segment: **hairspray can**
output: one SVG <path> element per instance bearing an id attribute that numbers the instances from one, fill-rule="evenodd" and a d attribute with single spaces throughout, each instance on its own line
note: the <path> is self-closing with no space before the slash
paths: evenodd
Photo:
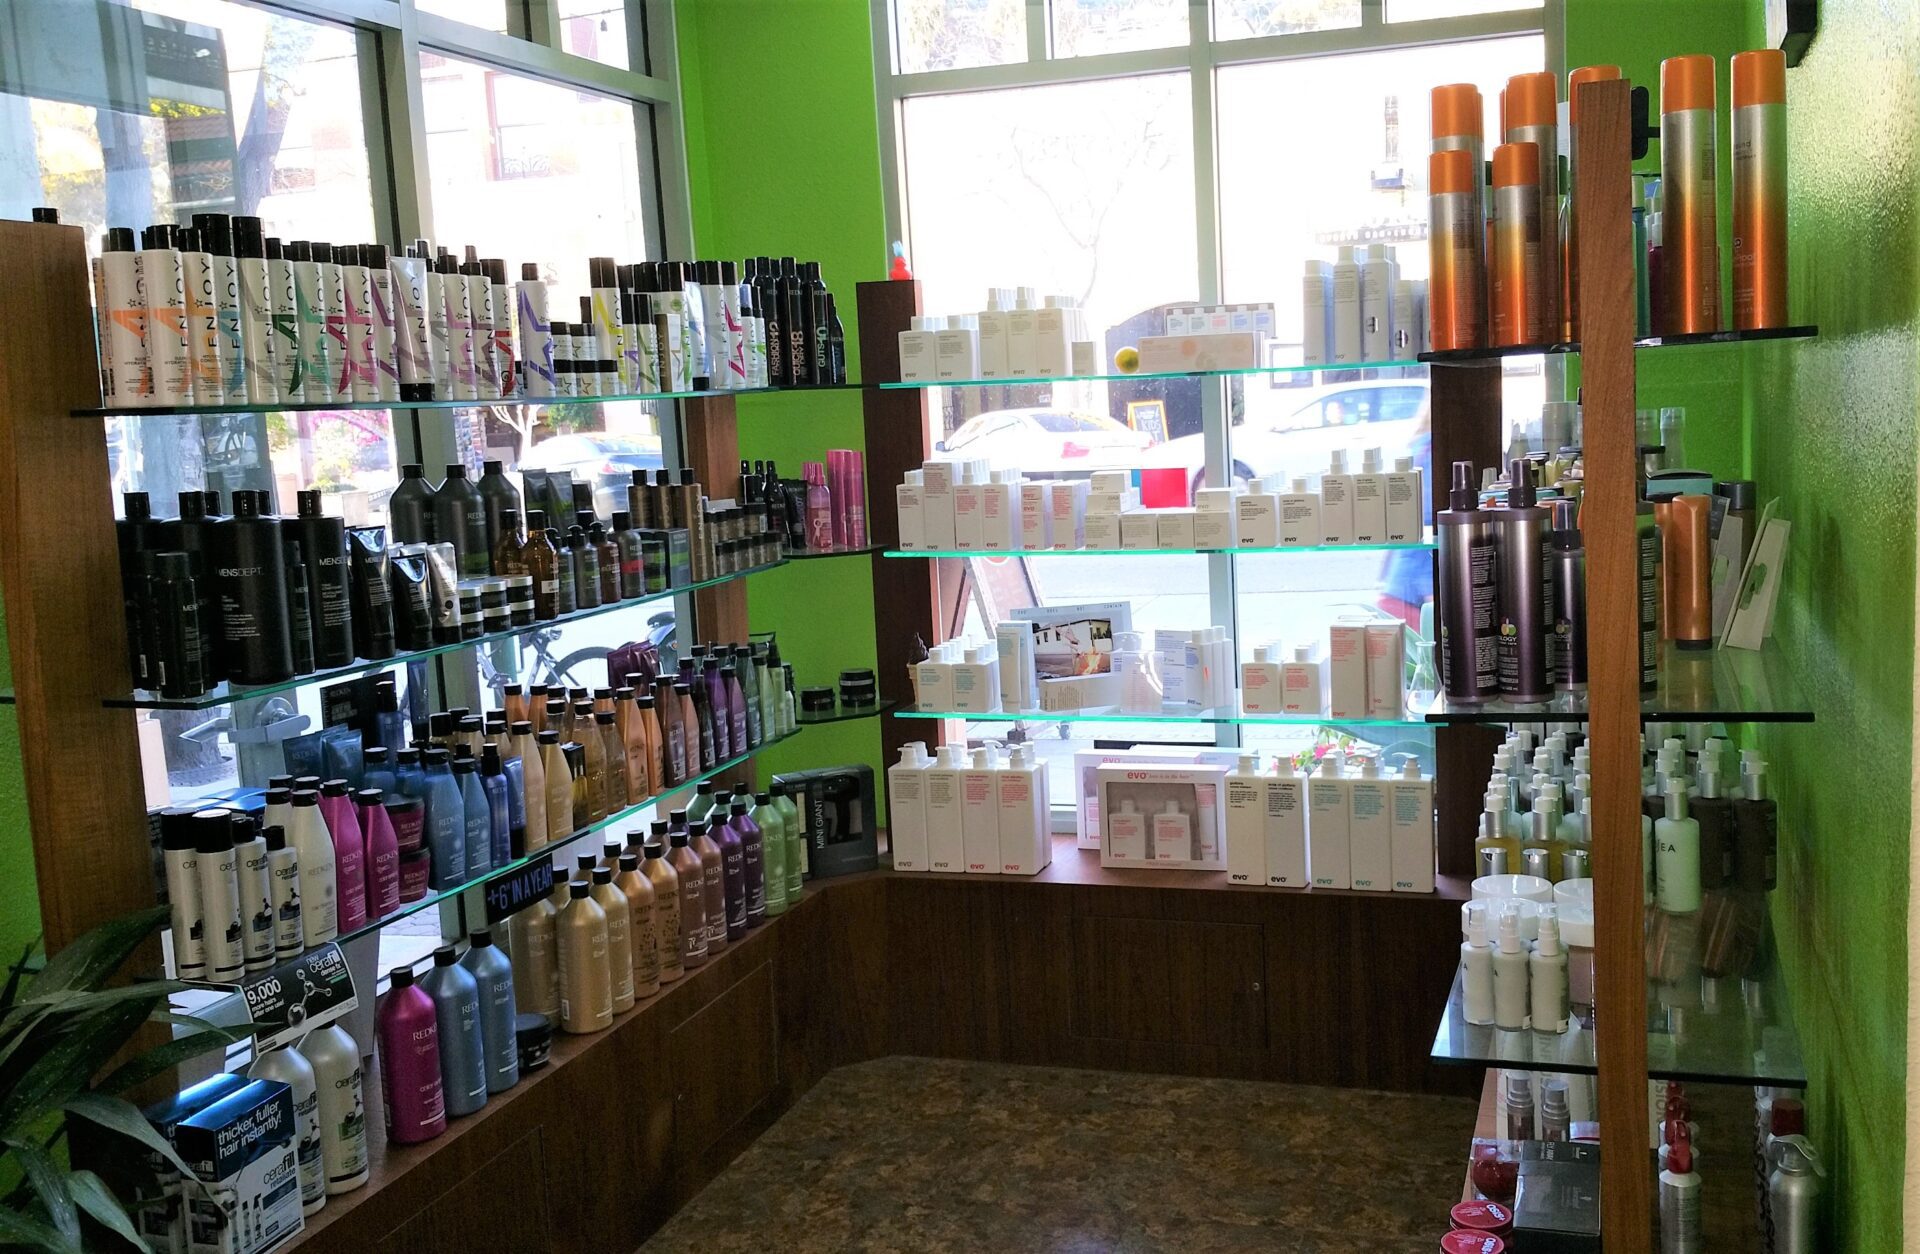
<path id="1" fill-rule="evenodd" d="M 1538 148 L 1534 143 L 1509 143 L 1496 147 L 1493 160 L 1492 223 L 1492 254 L 1489 260 L 1490 280 L 1489 342 L 1495 346 L 1544 344 L 1548 338 L 1541 257 L 1544 250 L 1538 188 L 1539 171 Z"/>
<path id="2" fill-rule="evenodd" d="M 1477 348 L 1485 345 L 1484 269 L 1483 256 L 1485 233 L 1478 215 L 1477 157 L 1469 150 L 1459 148 L 1434 152 L 1430 157 L 1429 235 L 1430 263 L 1428 324 L 1432 350 L 1437 352 Z"/>
<path id="3" fill-rule="evenodd" d="M 1687 55 L 1669 58 L 1661 63 L 1661 170 L 1664 207 L 1663 272 L 1666 315 L 1656 333 L 1669 335 L 1711 332 L 1721 329 L 1716 203 L 1715 62 L 1710 55 Z"/>
<path id="4" fill-rule="evenodd" d="M 1502 137 L 1509 144 L 1530 143 L 1536 146 L 1538 176 L 1535 182 L 1540 233 L 1539 262 L 1539 285 L 1543 339 L 1551 339 L 1560 333 L 1562 289 L 1559 238 L 1559 177 L 1557 77 L 1548 71 L 1512 76 L 1502 96 L 1507 108 Z"/>
<path id="5" fill-rule="evenodd" d="M 1733 326 L 1740 330 L 1787 326 L 1787 145 L 1784 54 L 1776 48 L 1737 53 L 1732 59 Z"/>

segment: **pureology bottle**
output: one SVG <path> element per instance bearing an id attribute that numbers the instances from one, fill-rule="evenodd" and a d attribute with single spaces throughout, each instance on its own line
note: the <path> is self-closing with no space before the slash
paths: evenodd
<path id="1" fill-rule="evenodd" d="M 213 573 L 219 601 L 223 658 L 228 678 L 243 684 L 267 684 L 287 681 L 294 675 L 283 545 L 277 520 L 262 515 L 261 493 L 242 491 L 234 493 L 234 516 L 214 528 L 215 567 Z"/>
<path id="2" fill-rule="evenodd" d="M 741 845 L 745 903 L 745 928 L 759 927 L 767 918 L 767 902 L 763 834 L 750 815 L 748 802 L 737 796 L 730 804 L 728 826 Z"/>
<path id="3" fill-rule="evenodd" d="M 454 758 L 453 771 L 461 793 L 466 873 L 469 879 L 492 869 L 492 819 L 488 798 L 478 772 L 479 763 L 468 754 Z"/>
<path id="4" fill-rule="evenodd" d="M 498 1093 L 514 1087 L 519 1077 L 518 1052 L 515 1025 L 517 1010 L 513 962 L 494 944 L 490 929 L 482 929 L 472 934 L 469 948 L 459 963 L 475 980 L 480 998 L 480 1022 L 486 1067 L 486 1080 L 488 1093 Z"/>
<path id="5" fill-rule="evenodd" d="M 389 535 L 395 543 L 431 543 L 434 539 L 434 490 L 424 477 L 424 468 L 417 464 L 408 464 L 401 467 L 402 479 L 388 500 Z"/>
<path id="6" fill-rule="evenodd" d="M 395 1143 L 410 1144 L 431 1140 L 445 1131 L 447 1118 L 438 1033 L 438 1019 L 434 999 L 415 983 L 411 968 L 403 966 L 391 970 L 389 992 L 380 1002 L 376 1015 L 376 1029 L 388 1138 Z"/>
<path id="7" fill-rule="evenodd" d="M 439 947 L 434 953 L 434 965 L 420 980 L 419 987 L 430 996 L 434 1005 L 445 1108 L 450 1118 L 474 1113 L 485 1105 L 489 1091 L 486 1052 L 482 1034 L 480 990 L 473 974 L 460 965 L 453 945 Z"/>
<path id="8" fill-rule="evenodd" d="M 313 1071 L 317 1097 L 317 1118 L 326 1193 L 330 1196 L 351 1192 L 366 1184 L 369 1174 L 362 1060 L 356 1041 L 336 1022 L 308 1033 L 295 1047 Z"/>
<path id="9" fill-rule="evenodd" d="M 392 751 L 382 745 L 374 744 L 365 748 L 362 755 L 363 761 L 361 777 L 361 787 L 378 789 L 384 793 L 394 791 L 396 778 L 392 765 Z"/>
<path id="10" fill-rule="evenodd" d="M 288 537 L 298 541 L 304 560 L 314 664 L 321 668 L 341 667 L 354 661 L 351 582 L 344 520 L 324 515 L 322 492 L 308 489 L 297 494 L 298 517 L 283 521 Z"/>
<path id="11" fill-rule="evenodd" d="M 431 864 L 430 884 L 437 889 L 453 888 L 467 879 L 467 822 L 465 805 L 460 786 L 453 776 L 448 750 L 433 747 L 425 752 L 423 798 L 426 808 L 424 823 Z"/>
<path id="12" fill-rule="evenodd" d="M 447 466 L 445 479 L 435 492 L 433 499 L 433 519 L 437 542 L 453 543 L 461 578 L 482 578 L 490 573 L 491 559 L 485 502 L 477 487 L 469 480 L 466 464 L 454 463 Z"/>
<path id="13" fill-rule="evenodd" d="M 247 1072 L 249 1078 L 275 1080 L 287 1084 L 291 1092 L 295 1121 L 296 1161 L 304 1215 L 312 1215 L 324 1207 L 326 1199 L 326 1177 L 322 1155 L 317 1086 L 314 1069 L 300 1053 L 291 1048 L 281 1048 L 256 1055 Z"/>

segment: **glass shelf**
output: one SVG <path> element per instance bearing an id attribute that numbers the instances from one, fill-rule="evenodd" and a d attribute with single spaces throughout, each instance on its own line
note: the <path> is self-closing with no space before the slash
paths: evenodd
<path id="1" fill-rule="evenodd" d="M 549 858 L 595 835 L 604 833 L 631 821 L 666 797 L 686 791 L 695 785 L 749 761 L 752 757 L 799 734 L 798 730 L 762 743 L 748 753 L 733 757 L 659 794 L 642 800 L 564 837 L 455 886 L 430 890 L 420 899 L 404 903 L 396 910 L 357 929 L 341 932 L 336 939 L 342 944 L 395 923 L 413 914 L 510 875 L 544 858 Z M 231 991 L 236 985 L 199 981 L 183 981 L 192 987 Z"/>
<path id="2" fill-rule="evenodd" d="M 1641 349 L 1681 347 L 1711 344 L 1725 344 L 1814 337 L 1819 333 L 1816 325 L 1794 326 L 1741 331 L 1735 330 L 1638 338 L 1633 345 Z M 1425 352 L 1419 355 L 1419 362 L 1427 364 L 1471 364 L 1496 360 L 1507 357 L 1549 354 L 1577 354 L 1582 350 L 1579 342 L 1556 342 L 1548 345 L 1510 346 Z"/>
<path id="3" fill-rule="evenodd" d="M 1815 721 L 1812 700 L 1795 678 L 1780 646 L 1770 641 L 1759 650 L 1722 649 L 1686 651 L 1669 644 L 1663 649 L 1657 690 L 1642 696 L 1642 721 L 1753 723 L 1791 723 Z M 1558 694 L 1548 703 L 1516 705 L 1502 700 L 1468 707 L 1438 697 L 1425 714 L 1427 722 L 1489 724 L 1583 722 L 1588 718 L 1585 694 Z"/>
<path id="4" fill-rule="evenodd" d="M 486 399 L 444 399 L 425 401 L 390 400 L 366 402 L 341 401 L 268 404 L 258 403 L 164 407 L 111 407 L 74 409 L 71 416 L 83 418 L 221 415 L 290 412 L 350 412 L 469 409 L 495 406 L 522 407 L 560 406 L 573 407 L 629 401 L 660 401 L 747 396 L 783 393 L 861 390 L 867 385 L 857 383 L 733 389 L 710 389 L 573 397 L 517 397 Z"/>
<path id="5" fill-rule="evenodd" d="M 1356 545 L 1302 545 L 1278 547 L 1110 549 L 974 550 L 884 550 L 887 558 L 1018 558 L 1120 556 L 1144 558 L 1162 556 L 1211 555 L 1246 555 L 1383 552 L 1432 550 L 1435 546 L 1430 534 L 1427 539 L 1415 542 Z"/>
<path id="6" fill-rule="evenodd" d="M 883 700 L 874 705 L 850 708 L 839 704 L 834 711 L 810 714 L 804 710 L 796 713 L 796 721 L 801 727 L 854 721 L 877 717 L 899 708 L 900 702 Z"/>
<path id="7" fill-rule="evenodd" d="M 884 552 L 884 545 L 871 544 L 863 547 L 836 548 L 827 550 L 790 550 L 783 555 L 788 561 L 822 559 L 848 556 L 867 555 Z"/>
<path id="8" fill-rule="evenodd" d="M 1777 970 L 1769 970 L 1756 980 L 1702 980 L 1676 1005 L 1673 989 L 1648 989 L 1648 1075 L 1652 1079 L 1806 1087 L 1806 1069 Z M 1576 1024 L 1567 1033 L 1551 1034 L 1467 1024 L 1463 1014 L 1462 975 L 1457 971 L 1431 1050 L 1432 1060 L 1446 1064 L 1509 1067 L 1597 1075 L 1595 1035 Z"/>
<path id="9" fill-rule="evenodd" d="M 129 695 L 106 698 L 103 704 L 114 708 L 206 710 L 238 700 L 261 697 L 357 676 L 465 649 L 514 638 L 537 629 L 568 625 L 722 584 L 787 564 L 784 559 L 727 575 L 680 586 L 661 592 L 608 604 L 431 648 L 397 653 L 385 659 L 357 661 L 348 665 L 299 675 L 284 681 L 260 685 L 237 685 L 224 682 L 196 697 L 169 698 L 141 689 Z"/>
<path id="10" fill-rule="evenodd" d="M 968 722 L 1071 722 L 1096 723 L 1283 725 L 1304 726 L 1369 726 L 1392 727 L 1421 726 L 1423 721 L 1414 713 L 1400 719 L 1338 718 L 1315 714 L 1247 714 L 1217 709 L 1168 709 L 1160 713 L 1125 713 L 1118 711 L 1077 710 L 1061 712 L 1039 711 L 998 711 L 982 713 L 924 710 L 917 706 L 904 706 L 893 713 L 901 718 L 956 720 Z"/>
<path id="11" fill-rule="evenodd" d="M 1037 377 L 1013 377 L 955 380 L 882 382 L 877 385 L 881 390 L 909 390 L 937 388 L 1029 386 L 1044 384 L 1097 383 L 1313 373 L 1350 372 L 1418 367 L 1424 364 L 1420 359 L 1333 365 L 1295 365 L 1246 367 L 1185 371 L 1114 373 Z"/>

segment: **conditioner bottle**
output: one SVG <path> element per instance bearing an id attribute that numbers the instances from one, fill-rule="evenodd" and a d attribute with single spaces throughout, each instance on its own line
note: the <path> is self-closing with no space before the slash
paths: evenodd
<path id="1" fill-rule="evenodd" d="M 382 1091 L 389 1139 L 400 1144 L 422 1143 L 445 1132 L 446 1118 L 436 1011 L 433 999 L 415 983 L 411 968 L 403 966 L 391 970 L 389 990 L 376 1013 L 376 1032 L 381 1069 Z"/>
<path id="2" fill-rule="evenodd" d="M 613 989 L 609 955 L 609 935 L 605 912 L 591 897 L 591 884 L 576 879 L 568 885 L 569 903 L 559 922 L 559 940 L 562 981 L 560 1019 L 562 1030 L 576 1034 L 596 1033 L 611 1026 Z"/>
<path id="3" fill-rule="evenodd" d="M 325 1190 L 329 1196 L 350 1192 L 366 1184 L 369 1173 L 363 1072 L 360 1049 L 354 1039 L 337 1022 L 309 1032 L 296 1048 L 312 1070 L 317 1094 L 317 1117 Z"/>

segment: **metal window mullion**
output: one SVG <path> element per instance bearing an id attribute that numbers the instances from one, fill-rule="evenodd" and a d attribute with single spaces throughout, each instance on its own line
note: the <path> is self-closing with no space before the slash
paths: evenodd
<path id="1" fill-rule="evenodd" d="M 1050 0 L 1026 0 L 1026 49 L 1028 62 L 1036 65 L 1048 63 L 1051 56 L 1051 25 Z"/>
<path id="2" fill-rule="evenodd" d="M 458 58 L 600 94 L 656 102 L 670 101 L 673 97 L 669 81 L 578 56 L 498 32 L 484 30 L 435 14 L 415 13 L 420 42 L 426 48 Z"/>
<path id="3" fill-rule="evenodd" d="M 889 75 L 895 98 L 1071 83 L 1178 71 L 1187 68 L 1189 52 L 1186 46 L 1118 52 L 1048 60 L 931 71 L 908 75 Z"/>
<path id="4" fill-rule="evenodd" d="M 1362 7 L 1362 26 L 1218 41 L 1214 46 L 1214 66 L 1321 57 L 1357 52 L 1382 51 L 1541 33 L 1543 29 L 1543 11 L 1525 10 L 1407 22 L 1367 21 L 1368 15 L 1379 12 L 1371 7 Z"/>
<path id="5" fill-rule="evenodd" d="M 902 241 L 912 257 L 910 226 L 905 206 L 907 169 L 901 144 L 903 129 L 901 122 L 902 104 L 895 89 L 898 78 L 894 71 L 897 49 L 891 0 L 871 0 L 870 8 L 876 82 L 877 122 L 884 216 L 889 239 Z"/>

